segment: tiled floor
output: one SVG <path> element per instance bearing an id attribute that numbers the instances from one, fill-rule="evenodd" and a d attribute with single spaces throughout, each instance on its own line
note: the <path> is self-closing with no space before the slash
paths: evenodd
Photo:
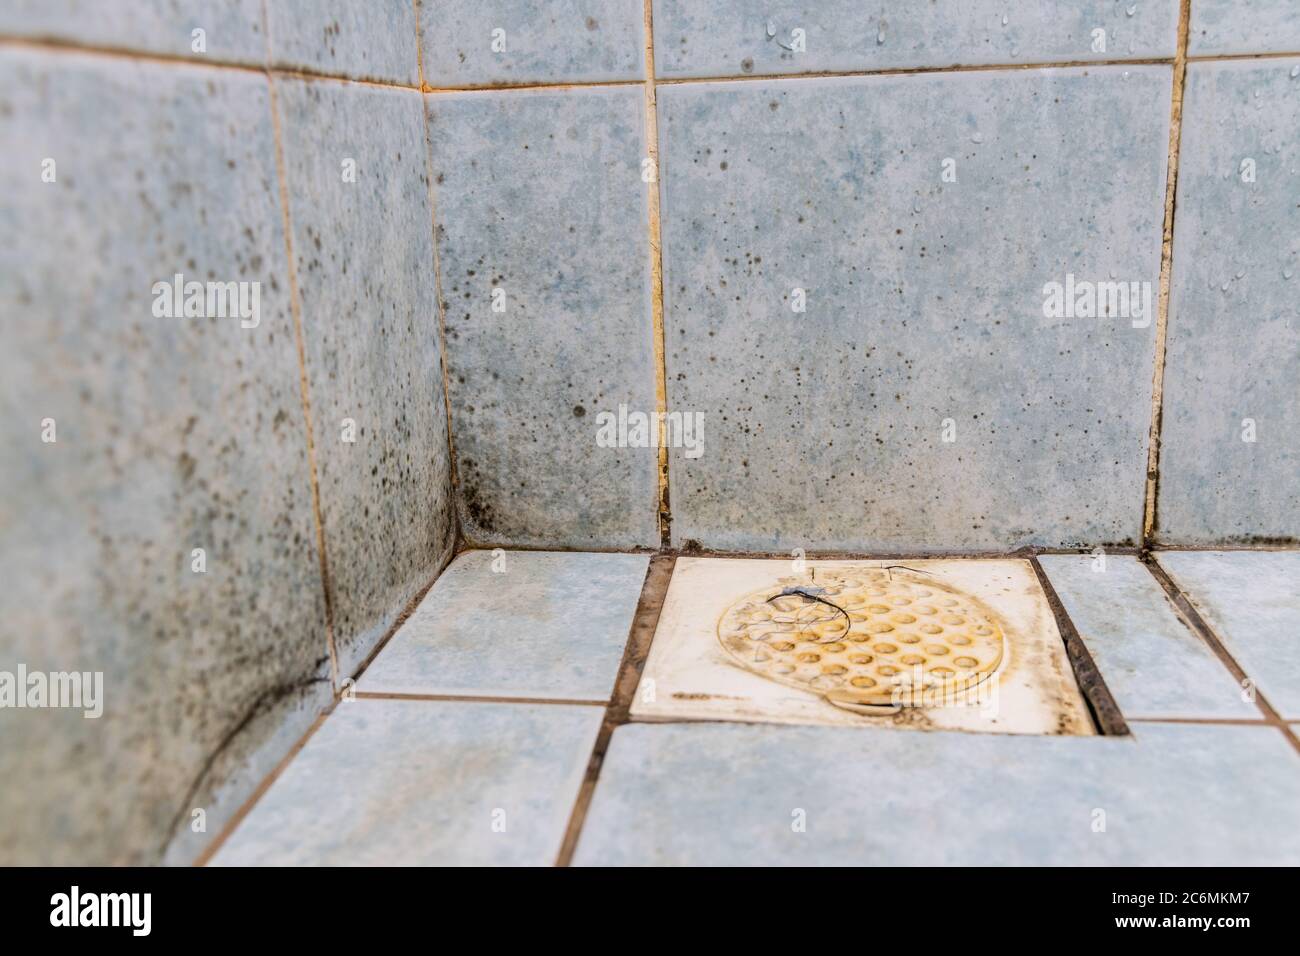
<path id="1" fill-rule="evenodd" d="M 219 865 L 342 865 L 483 863 L 513 865 L 549 864 L 556 857 L 602 716 L 601 709 L 587 706 L 391 700 L 362 700 L 340 705 L 213 860 Z"/>
<path id="2" fill-rule="evenodd" d="M 1159 583 L 1134 556 L 1106 556 L 1102 561 L 1087 555 L 1043 555 L 1039 559 L 1124 714 L 1130 718 L 1255 718 L 1260 714 L 1210 648 L 1179 619 Z"/>
<path id="3" fill-rule="evenodd" d="M 1141 725 L 1133 738 L 1020 737 L 950 733 L 904 734 L 889 731 L 702 724 L 624 726 L 616 730 L 574 859 L 579 864 L 656 864 L 1015 865 L 1296 863 L 1300 858 L 1300 758 L 1272 727 Z"/>
<path id="4" fill-rule="evenodd" d="M 1300 746 L 1285 725 L 1255 703 L 1208 641 L 1221 640 L 1250 679 L 1286 713 L 1300 671 L 1299 552 L 1163 553 L 1156 558 L 1204 619 L 1176 606 L 1153 569 L 1134 556 L 1056 555 L 1038 559 L 1133 731 L 1130 736 L 974 733 L 945 730 L 903 734 L 865 719 L 862 726 L 783 726 L 726 719 L 665 723 L 620 723 L 632 700 L 610 699 L 625 647 L 664 594 L 648 587 L 646 555 L 483 551 L 460 555 L 362 676 L 356 699 L 340 703 L 212 857 L 215 864 L 754 864 L 912 865 L 917 864 L 1294 864 L 1300 861 Z M 592 791 L 581 785 L 606 714 L 616 723 Z M 932 562 L 974 581 L 1011 561 Z M 725 562 L 678 559 L 677 573 Z"/>
<path id="5" fill-rule="evenodd" d="M 1156 558 L 1203 616 L 1258 689 L 1286 720 L 1300 719 L 1300 552 L 1163 552 Z"/>
<path id="6" fill-rule="evenodd" d="M 605 701 L 609 699 L 649 561 L 646 555 L 471 551 L 458 557 L 356 685 L 360 693 L 402 693 Z"/>

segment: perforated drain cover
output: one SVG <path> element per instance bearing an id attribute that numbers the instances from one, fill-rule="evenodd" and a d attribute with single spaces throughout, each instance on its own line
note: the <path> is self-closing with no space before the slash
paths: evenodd
<path id="1" fill-rule="evenodd" d="M 1037 734 L 1089 734 L 1094 732 L 1050 607 L 1030 563 L 1021 559 L 788 560 L 681 556 L 675 566 L 631 710 L 636 720 L 702 719 Z"/>
<path id="2" fill-rule="evenodd" d="M 996 672 L 1005 654 L 1005 635 L 995 616 L 970 595 L 903 569 L 826 569 L 808 576 L 788 577 L 750 593 L 733 604 L 718 622 L 718 637 L 725 651 L 739 664 L 771 680 L 820 694 L 838 707 L 871 713 L 965 694 Z"/>

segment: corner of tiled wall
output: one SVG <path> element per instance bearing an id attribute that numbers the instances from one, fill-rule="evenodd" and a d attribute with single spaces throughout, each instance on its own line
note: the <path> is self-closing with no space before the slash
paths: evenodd
<path id="1" fill-rule="evenodd" d="M 1192 0 L 1184 50 L 1179 0 L 1022 4 L 993 0 L 779 2 L 759 16 L 741 0 L 391 0 L 362 4 L 333 0 L 14 0 L 0 9 L 0 223 L 0 311 L 9 345 L 0 359 L 0 441 L 9 449 L 0 504 L 0 669 L 102 671 L 105 713 L 6 711 L 0 797 L 0 861 L 36 863 L 189 861 L 311 724 L 461 544 L 637 550 L 669 545 L 737 550 L 1009 550 L 1025 545 L 1294 543 L 1299 532 L 1300 331 L 1295 305 L 1300 23 L 1286 1 Z M 1161 283 L 1171 284 L 1167 312 L 1129 323 L 1047 316 L 1044 288 L 1067 279 Z M 199 281 L 260 281 L 260 321 L 157 317 L 153 286 L 178 274 Z M 666 489 L 655 451 L 601 440 L 603 424 L 659 410 L 703 416 L 703 455 L 672 448 Z M 1168 208 L 1171 115 L 1181 117 L 1176 207 Z"/>
<path id="2" fill-rule="evenodd" d="M 260 0 L 82 4 L 64 1 L 8 4 L 0 13 L 0 210 L 6 233 L 0 301 L 7 339 L 0 396 L 0 437 L 11 450 L 0 505 L 0 572 L 8 582 L 0 601 L 0 670 L 103 672 L 102 717 L 62 711 L 6 710 L 1 765 L 0 860 L 10 863 L 187 863 L 207 843 L 324 709 L 409 603 L 448 562 L 456 545 L 439 321 L 435 305 L 432 202 L 413 3 L 262 4 Z M 159 312 L 157 286 L 181 281 L 257 283 L 259 310 L 250 317 L 198 318 Z"/>

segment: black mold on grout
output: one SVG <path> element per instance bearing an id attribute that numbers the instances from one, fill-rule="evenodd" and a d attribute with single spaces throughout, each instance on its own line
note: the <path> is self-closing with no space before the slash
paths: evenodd
<path id="1" fill-rule="evenodd" d="M 1131 732 L 1119 708 L 1091 654 L 1036 556 L 1030 556 L 1030 562 L 1041 589 L 1053 614 L 1078 686 L 1083 696 L 1096 729 L 1103 736 L 1129 736 Z"/>

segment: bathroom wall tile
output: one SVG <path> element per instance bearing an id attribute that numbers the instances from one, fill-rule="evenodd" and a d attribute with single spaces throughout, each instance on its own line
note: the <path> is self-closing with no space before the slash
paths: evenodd
<path id="1" fill-rule="evenodd" d="M 1277 729 L 1257 726 L 1141 725 L 1134 738 L 1024 737 L 937 732 L 905 735 L 893 731 L 698 723 L 671 725 L 627 725 L 616 728 L 573 861 L 579 865 L 833 865 L 846 866 L 1029 865 L 1286 865 L 1300 856 L 1300 760 Z M 1098 809 L 1104 811 L 1104 831 L 1095 830 Z"/>
<path id="2" fill-rule="evenodd" d="M 1236 0 L 1192 0 L 1188 53 L 1192 56 L 1284 52 L 1300 52 L 1300 20 L 1293 0 L 1250 0 L 1246 3 Z"/>
<path id="3" fill-rule="evenodd" d="M 1089 555 L 1043 555 L 1038 558 L 1097 665 L 1111 693 L 1126 718 L 1258 718 L 1258 711 L 1211 649 L 1178 618 L 1159 583 L 1136 557 L 1106 554 L 1104 566 Z"/>
<path id="4" fill-rule="evenodd" d="M 325 623 L 266 77 L 253 73 L 11 49 L 0 51 L 0 306 L 6 346 L 0 354 L 0 444 L 6 449 L 0 512 L 0 670 L 103 672 L 103 717 L 83 720 L 80 711 L 5 710 L 0 718 L 0 859 L 7 863 L 112 864 L 157 862 L 175 826 L 203 807 L 211 834 L 248 794 L 257 768 L 277 759 L 329 696 Z M 247 319 L 162 317 L 153 287 L 179 273 L 188 281 L 257 282 L 259 309 Z M 41 441 L 46 418 L 54 420 L 56 442 Z M 205 571 L 195 571 L 196 548 L 204 549 Z M 54 182 L 41 180 L 52 158 Z"/>
<path id="5" fill-rule="evenodd" d="M 334 622 L 341 677 L 352 674 L 408 602 L 433 577 L 452 552 L 454 532 L 438 324 L 435 305 L 431 215 L 422 98 L 415 92 L 322 81 L 278 80 L 297 275 L 300 291 L 323 520 L 334 600 Z"/>
<path id="6" fill-rule="evenodd" d="M 1300 192 L 1300 58 L 1256 62 L 1192 63 L 1187 70 L 1164 390 L 1157 529 L 1161 541 L 1198 546 L 1300 538 L 1300 388 Z"/>
<path id="7" fill-rule="evenodd" d="M 600 553 L 470 551 L 459 556 L 438 579 L 426 597 L 363 674 L 358 691 L 604 701 L 610 698 L 648 567 L 648 555 Z"/>
<path id="8" fill-rule="evenodd" d="M 142 53 L 260 65 L 266 62 L 267 48 L 263 18 L 262 0 L 7 0 L 0 8 L 0 34 L 127 50 Z M 195 51 L 195 29 L 203 29 L 204 52 Z"/>
<path id="9" fill-rule="evenodd" d="M 703 414 L 704 452 L 670 451 L 673 539 L 723 549 L 989 549 L 1134 541 L 1140 534 L 1163 213 L 1170 69 L 1164 66 L 680 85 L 659 90 L 669 410 Z M 1100 317 L 1046 318 L 1046 286 L 1082 282 L 1145 283 L 1146 308 Z"/>
<path id="10" fill-rule="evenodd" d="M 419 61 L 415 6 L 411 0 L 367 0 L 363 4 L 345 0 L 271 0 L 267 7 L 273 66 L 414 86 L 419 82 Z"/>
<path id="11" fill-rule="evenodd" d="M 1159 552 L 1156 558 L 1204 618 L 1248 676 L 1284 719 L 1300 719 L 1300 552 L 1233 552 Z"/>
<path id="12" fill-rule="evenodd" d="M 518 866 L 554 863 L 604 714 L 600 707 L 416 701 L 361 700 L 339 705 L 212 860 L 215 865 L 487 865 Z"/>
<path id="13" fill-rule="evenodd" d="M 528 0 L 436 0 L 421 3 L 420 22 L 426 83 L 436 87 L 459 87 L 530 83 L 593 82 L 644 78 L 644 0 L 548 0 L 544 5 Z"/>
<path id="14" fill-rule="evenodd" d="M 442 299 L 444 304 L 461 523 L 470 542 L 580 548 L 658 545 L 656 449 L 597 445 L 601 428 L 626 405 L 629 413 L 653 414 L 655 377 L 650 299 L 646 185 L 642 182 L 643 98 L 639 89 L 596 89 L 579 91 L 447 94 L 427 97 L 434 170 Z"/>
<path id="15" fill-rule="evenodd" d="M 699 77 L 836 72 L 969 65 L 1143 59 L 1174 56 L 1177 38 L 1179 0 L 1148 0 L 1129 4 L 1107 0 L 1062 0 L 1016 4 L 1001 0 L 889 0 L 868 4 L 847 0 L 784 0 L 758 8 L 744 0 L 654 0 L 655 74 L 661 77 Z M 795 30 L 803 30 L 801 48 Z"/>

